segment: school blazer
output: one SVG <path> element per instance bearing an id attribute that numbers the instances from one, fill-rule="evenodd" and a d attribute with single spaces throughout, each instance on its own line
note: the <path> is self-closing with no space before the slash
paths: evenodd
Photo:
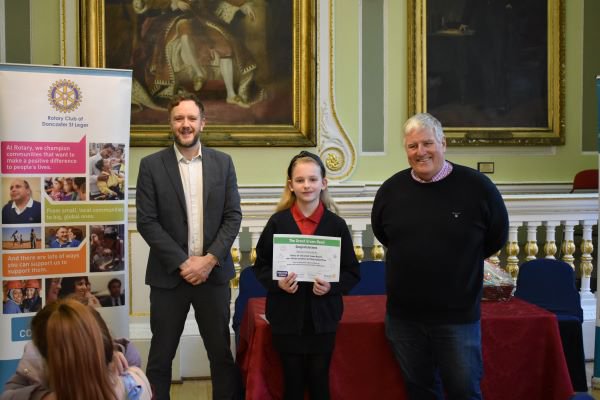
<path id="1" fill-rule="evenodd" d="M 311 307 L 311 313 L 316 333 L 326 333 L 335 332 L 343 311 L 343 304 L 342 295 L 347 294 L 350 290 L 360 279 L 358 262 L 355 255 L 350 233 L 344 220 L 332 212 L 326 209 L 314 235 L 341 237 L 341 245 L 340 282 L 331 282 L 331 291 L 322 296 L 317 296 L 312 293 L 313 284 L 308 282 L 300 282 L 297 293 L 290 294 L 280 289 L 277 284 L 272 278 L 273 234 L 302 234 L 288 209 L 274 214 L 269 220 L 262 233 L 257 245 L 257 257 L 254 267 L 256 275 L 261 284 L 267 288 L 266 315 L 274 334 L 301 334 L 304 321 L 304 307 Z"/>

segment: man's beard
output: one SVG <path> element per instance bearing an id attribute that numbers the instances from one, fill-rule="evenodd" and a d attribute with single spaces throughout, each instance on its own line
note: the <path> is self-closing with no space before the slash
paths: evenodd
<path id="1" fill-rule="evenodd" d="M 190 148 L 196 146 L 199 141 L 200 137 L 200 133 L 196 133 L 194 136 L 194 140 L 188 143 L 182 143 L 178 135 L 173 135 L 175 143 L 180 147 L 186 148 Z"/>

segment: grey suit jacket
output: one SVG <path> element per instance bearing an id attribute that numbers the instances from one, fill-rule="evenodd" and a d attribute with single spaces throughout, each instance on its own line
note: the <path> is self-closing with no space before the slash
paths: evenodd
<path id="1" fill-rule="evenodd" d="M 188 257 L 188 229 L 186 203 L 177 160 L 172 146 L 141 159 L 136 191 L 137 228 L 150 248 L 145 280 L 148 285 L 168 289 L 175 287 L 185 280 L 179 276 L 179 267 Z M 230 249 L 239 231 L 242 217 L 236 174 L 230 155 L 202 146 L 203 180 L 203 216 L 204 254 L 210 253 L 218 258 L 219 264 L 212 271 L 206 283 L 223 284 L 230 280 L 235 274 Z"/>

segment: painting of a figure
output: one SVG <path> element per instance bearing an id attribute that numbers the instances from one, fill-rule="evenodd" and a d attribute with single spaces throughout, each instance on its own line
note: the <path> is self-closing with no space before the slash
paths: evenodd
<path id="1" fill-rule="evenodd" d="M 548 0 L 427 0 L 427 105 L 427 110 L 439 118 L 447 127 L 546 127 L 548 122 L 548 41 L 547 37 L 548 21 Z"/>
<path id="2" fill-rule="evenodd" d="M 131 125 L 147 125 L 166 124 L 167 118 L 166 106 L 170 97 L 180 91 L 195 92 L 205 104 L 209 121 L 215 125 L 291 124 L 293 117 L 293 1 L 241 0 L 111 0 L 105 2 L 105 35 L 106 67 L 133 69 L 132 110 Z"/>

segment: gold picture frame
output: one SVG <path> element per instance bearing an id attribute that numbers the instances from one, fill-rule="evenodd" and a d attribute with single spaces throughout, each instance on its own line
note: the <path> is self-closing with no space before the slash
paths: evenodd
<path id="1" fill-rule="evenodd" d="M 316 126 L 316 0 L 293 0 L 271 4 L 263 0 L 254 0 L 251 12 L 236 5 L 239 1 L 216 11 L 211 9 L 210 16 L 200 15 L 204 8 L 172 11 L 169 0 L 146 0 L 136 1 L 137 10 L 133 8 L 133 1 L 80 0 L 80 49 L 82 65 L 87 67 L 126 68 L 133 70 L 131 146 L 165 146 L 171 143 L 167 120 L 165 92 L 200 88 L 199 96 L 206 105 L 207 125 L 202 136 L 203 143 L 210 146 L 315 146 L 317 141 Z M 158 95 L 153 91 L 156 85 L 147 85 L 148 70 L 157 71 L 153 63 L 149 69 L 150 60 L 165 59 L 148 53 L 161 52 L 161 47 L 175 36 L 186 34 L 192 39 L 194 52 L 202 46 L 209 58 L 200 69 L 190 67 L 191 61 L 182 71 L 187 74 L 188 80 L 173 77 L 173 63 L 168 62 L 169 82 Z M 239 95 L 231 96 L 225 77 L 225 70 L 220 63 L 226 58 L 232 59 L 235 73 L 233 88 Z M 245 47 L 258 36 L 264 39 L 263 48 L 244 49 L 255 61 L 241 65 L 240 47 Z M 248 82 L 244 74 L 252 69 L 251 85 L 255 93 L 242 100 L 242 81 Z M 173 33 L 170 38 L 161 37 L 169 25 Z M 148 10 L 139 5 L 153 4 L 156 8 L 145 14 Z M 194 0 L 187 0 L 174 3 L 203 4 Z M 150 101 L 139 103 L 139 99 L 147 99 L 146 94 L 150 94 Z M 249 21 L 256 22 L 257 26 L 248 28 Z M 151 36 L 152 26 L 155 22 L 156 32 Z M 199 53 L 194 53 L 194 59 L 201 60 Z M 278 7 L 267 11 L 263 7 Z M 209 93 L 207 101 L 202 91 Z M 245 28 L 254 30 L 249 35 Z M 158 110 L 150 108 L 158 104 Z M 203 75 L 199 71 L 210 71 Z M 208 74 L 216 69 L 216 74 Z"/>
<path id="2" fill-rule="evenodd" d="M 409 115 L 426 111 L 441 119 L 448 145 L 467 146 L 499 146 L 564 145 L 564 0 L 534 0 L 526 2 L 463 0 L 408 0 L 409 74 Z M 492 5 L 497 8 L 484 10 Z"/>

